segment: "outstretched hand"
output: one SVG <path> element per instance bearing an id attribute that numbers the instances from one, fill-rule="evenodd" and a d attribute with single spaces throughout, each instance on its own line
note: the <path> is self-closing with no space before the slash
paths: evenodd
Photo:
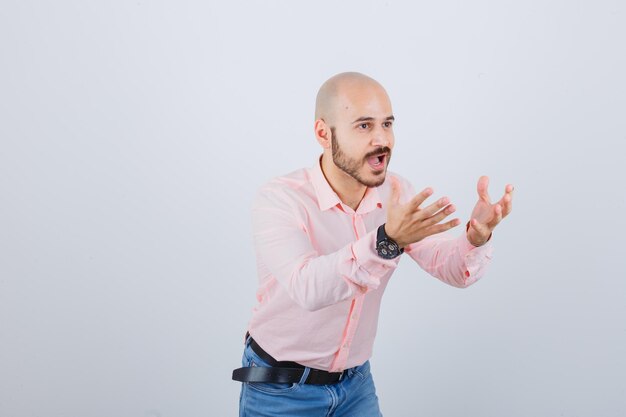
<path id="1" fill-rule="evenodd" d="M 487 242 L 496 226 L 511 212 L 514 186 L 510 184 L 506 184 L 504 196 L 496 203 L 492 204 L 488 192 L 489 178 L 486 176 L 481 176 L 477 185 L 477 190 L 479 198 L 472 212 L 467 231 L 467 237 L 470 243 L 475 246 L 481 246 Z"/>
<path id="2" fill-rule="evenodd" d="M 456 210 L 447 197 L 442 197 L 437 201 L 423 208 L 420 207 L 425 200 L 433 194 L 432 188 L 427 188 L 416 195 L 406 204 L 400 204 L 400 187 L 398 179 L 391 177 L 391 196 L 389 202 L 385 227 L 386 234 L 402 248 L 412 243 L 418 242 L 428 236 L 442 232 L 458 225 L 461 221 L 457 218 L 442 223 L 442 221 Z"/>

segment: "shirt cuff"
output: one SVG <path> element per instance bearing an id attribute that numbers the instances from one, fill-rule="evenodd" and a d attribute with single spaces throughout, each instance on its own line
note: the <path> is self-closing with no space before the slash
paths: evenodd
<path id="1" fill-rule="evenodd" d="M 381 278 L 390 273 L 396 268 L 399 262 L 400 256 L 393 259 L 384 259 L 380 257 L 376 251 L 376 242 L 377 230 L 373 230 L 363 237 L 355 242 L 351 246 L 352 255 L 357 267 L 365 273 L 355 273 L 355 277 L 359 284 L 367 287 L 373 290 L 379 286 Z"/>
<path id="2" fill-rule="evenodd" d="M 491 239 L 483 245 L 479 247 L 472 245 L 469 241 L 465 232 L 458 239 L 460 255 L 465 260 L 465 269 L 464 273 L 466 282 L 466 285 L 470 285 L 484 275 L 487 266 L 490 262 L 493 256 L 493 247 L 491 243 Z"/>

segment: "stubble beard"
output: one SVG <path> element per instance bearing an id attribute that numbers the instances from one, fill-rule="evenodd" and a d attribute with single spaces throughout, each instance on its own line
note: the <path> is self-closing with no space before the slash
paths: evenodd
<path id="1" fill-rule="evenodd" d="M 385 152 L 387 153 L 385 168 L 379 171 L 374 171 L 374 174 L 384 173 L 391 157 L 391 150 L 387 147 L 381 147 L 374 151 L 369 153 L 360 161 L 348 157 L 341 149 L 338 143 L 334 128 L 331 128 L 332 135 L 331 140 L 332 155 L 334 164 L 340 169 L 361 184 L 367 187 L 377 187 L 383 184 L 385 180 L 385 175 L 379 178 L 372 180 L 367 180 L 360 175 L 359 170 L 364 164 L 367 164 L 367 158 L 371 156 Z"/>

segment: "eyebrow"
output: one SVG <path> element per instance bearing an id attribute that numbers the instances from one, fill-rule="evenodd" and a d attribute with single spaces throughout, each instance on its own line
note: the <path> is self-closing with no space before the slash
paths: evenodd
<path id="1" fill-rule="evenodd" d="M 352 122 L 353 124 L 358 122 L 371 121 L 375 120 L 375 118 L 367 116 L 365 116 L 357 119 Z M 395 121 L 395 117 L 393 115 L 386 117 L 385 121 Z"/>

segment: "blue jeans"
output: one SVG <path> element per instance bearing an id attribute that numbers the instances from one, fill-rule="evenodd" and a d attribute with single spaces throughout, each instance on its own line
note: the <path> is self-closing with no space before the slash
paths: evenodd
<path id="1" fill-rule="evenodd" d="M 370 368 L 369 360 L 362 365 L 347 370 L 341 381 L 334 384 L 324 385 L 303 384 L 309 373 L 309 367 L 305 371 L 299 383 L 288 384 L 266 383 L 242 383 L 239 417 L 371 417 L 382 417 L 380 411 Z M 242 366 L 270 366 L 251 349 L 248 342 L 244 351 L 242 362 Z"/>

